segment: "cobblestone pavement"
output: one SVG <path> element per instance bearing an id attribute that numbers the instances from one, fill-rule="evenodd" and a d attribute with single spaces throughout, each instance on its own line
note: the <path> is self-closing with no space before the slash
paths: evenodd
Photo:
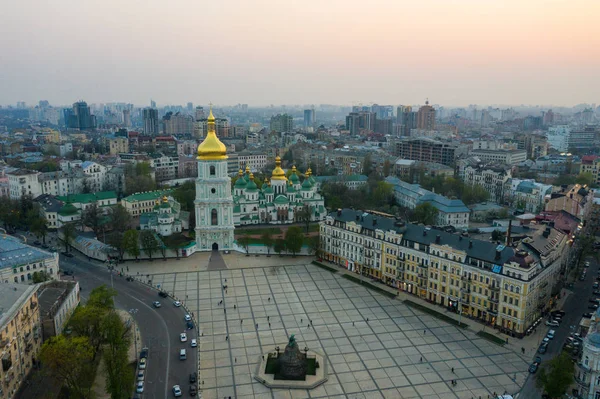
<path id="1" fill-rule="evenodd" d="M 511 348 L 501 347 L 475 335 L 476 330 L 462 330 L 404 305 L 401 301 L 385 297 L 313 265 L 232 268 L 212 271 L 206 270 L 154 273 L 153 282 L 182 299 L 197 318 L 199 326 L 200 366 L 200 387 L 204 398 L 374 398 L 400 398 L 441 399 L 486 398 L 493 393 L 516 392 L 527 376 L 527 362 Z M 325 354 L 329 360 L 329 381 L 314 390 L 270 390 L 254 380 L 252 376 L 259 357 L 277 346 L 284 347 L 292 333 L 301 347 L 305 346 Z M 240 261 L 258 262 L 259 258 L 239 257 Z M 453 379 L 457 381 L 456 387 L 450 383 Z M 226 255 L 225 262 L 231 265 Z"/>

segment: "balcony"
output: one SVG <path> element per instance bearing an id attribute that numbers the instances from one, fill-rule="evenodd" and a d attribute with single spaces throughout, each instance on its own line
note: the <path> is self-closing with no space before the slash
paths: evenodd
<path id="1" fill-rule="evenodd" d="M 496 315 L 498 314 L 498 311 L 492 308 L 488 308 L 487 311 L 487 312 L 491 314 Z"/>
<path id="2" fill-rule="evenodd" d="M 471 282 L 471 278 L 467 276 L 463 276 L 465 275 L 461 276 L 461 280 L 464 281 L 466 281 Z"/>
<path id="3" fill-rule="evenodd" d="M 489 296 L 488 298 L 489 300 L 490 301 L 497 304 L 498 302 L 499 304 L 499 299 L 494 297 Z"/>
<path id="4" fill-rule="evenodd" d="M 490 284 L 489 286 L 488 284 L 488 289 L 492 290 L 493 291 L 500 291 L 500 286 L 498 285 L 494 285 Z"/>

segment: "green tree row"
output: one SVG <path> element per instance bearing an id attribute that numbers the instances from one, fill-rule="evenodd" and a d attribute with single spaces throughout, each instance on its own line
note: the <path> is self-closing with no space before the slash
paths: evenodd
<path id="1" fill-rule="evenodd" d="M 294 257 L 300 252 L 304 244 L 308 244 L 309 247 L 312 253 L 318 256 L 320 248 L 320 240 L 318 235 L 314 236 L 305 236 L 302 228 L 295 226 L 290 226 L 286 232 L 284 238 L 274 238 L 270 229 L 265 229 L 259 240 L 259 242 L 265 246 L 267 250 L 267 256 L 270 256 L 272 250 L 280 256 L 284 252 L 291 253 Z M 249 245 L 254 241 L 247 233 L 237 239 L 237 241 L 245 249 L 247 256 L 249 253 Z"/>

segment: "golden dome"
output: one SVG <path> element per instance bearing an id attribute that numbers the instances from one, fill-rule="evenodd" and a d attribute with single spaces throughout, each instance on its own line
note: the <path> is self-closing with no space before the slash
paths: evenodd
<path id="1" fill-rule="evenodd" d="M 212 112 L 212 107 L 207 120 L 207 125 L 208 131 L 205 139 L 198 147 L 198 160 L 225 160 L 228 158 L 226 154 L 226 147 L 218 138 L 215 131 L 215 119 Z"/>
<path id="2" fill-rule="evenodd" d="M 162 199 L 165 204 L 166 202 L 167 204 L 168 200 L 167 196 L 163 196 L 163 197 Z"/>
<path id="3" fill-rule="evenodd" d="M 240 169 L 238 175 L 239 177 L 243 176 L 243 172 L 242 169 Z"/>
<path id="4" fill-rule="evenodd" d="M 306 172 L 305 174 L 306 176 L 310 176 L 312 175 L 312 171 L 310 167 L 309 167 Z"/>
<path id="5" fill-rule="evenodd" d="M 246 165 L 246 169 L 245 170 L 246 174 L 249 174 L 250 173 L 250 169 L 249 165 Z"/>
<path id="6" fill-rule="evenodd" d="M 271 180 L 287 180 L 285 173 L 281 167 L 281 160 L 279 156 L 277 156 L 276 159 L 276 166 L 273 171 L 272 174 Z"/>

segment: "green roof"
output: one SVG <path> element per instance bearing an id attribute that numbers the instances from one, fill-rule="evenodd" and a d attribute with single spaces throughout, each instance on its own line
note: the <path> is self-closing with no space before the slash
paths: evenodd
<path id="1" fill-rule="evenodd" d="M 288 202 L 288 201 L 287 197 L 283 195 L 280 195 L 276 197 L 274 202 L 276 203 L 274 204 L 287 204 Z"/>
<path id="2" fill-rule="evenodd" d="M 62 216 L 68 216 L 76 214 L 79 210 L 73 204 L 69 203 L 68 203 L 62 207 L 59 211 L 58 213 Z"/>
<path id="3" fill-rule="evenodd" d="M 234 186 L 237 188 L 242 188 L 246 187 L 246 183 L 247 184 L 244 178 L 242 177 L 241 177 L 237 179 Z"/>
<path id="4" fill-rule="evenodd" d="M 310 190 L 311 186 L 312 188 L 311 184 L 308 179 L 305 179 L 302 185 L 302 189 L 305 191 Z"/>
<path id="5" fill-rule="evenodd" d="M 268 185 L 265 185 L 267 186 L 263 189 L 263 193 L 268 194 L 273 194 L 274 192 L 272 187 Z"/>
<path id="6" fill-rule="evenodd" d="M 124 198 L 125 201 L 130 202 L 144 201 L 155 200 L 162 197 L 166 195 L 171 195 L 171 190 L 155 190 L 157 191 L 146 192 L 133 194 Z"/>
<path id="7" fill-rule="evenodd" d="M 299 181 L 298 175 L 296 173 L 292 173 L 291 175 L 290 173 L 289 180 L 295 183 Z"/>
<path id="8" fill-rule="evenodd" d="M 242 212 L 241 211 L 241 209 L 240 205 L 234 205 L 233 212 L 238 213 Z"/>
<path id="9" fill-rule="evenodd" d="M 82 194 L 75 194 L 64 196 L 57 196 L 56 198 L 61 201 L 65 202 L 76 203 L 82 203 L 86 204 L 102 200 L 117 199 L 117 194 L 113 191 L 107 191 L 103 192 L 92 193 Z"/>

